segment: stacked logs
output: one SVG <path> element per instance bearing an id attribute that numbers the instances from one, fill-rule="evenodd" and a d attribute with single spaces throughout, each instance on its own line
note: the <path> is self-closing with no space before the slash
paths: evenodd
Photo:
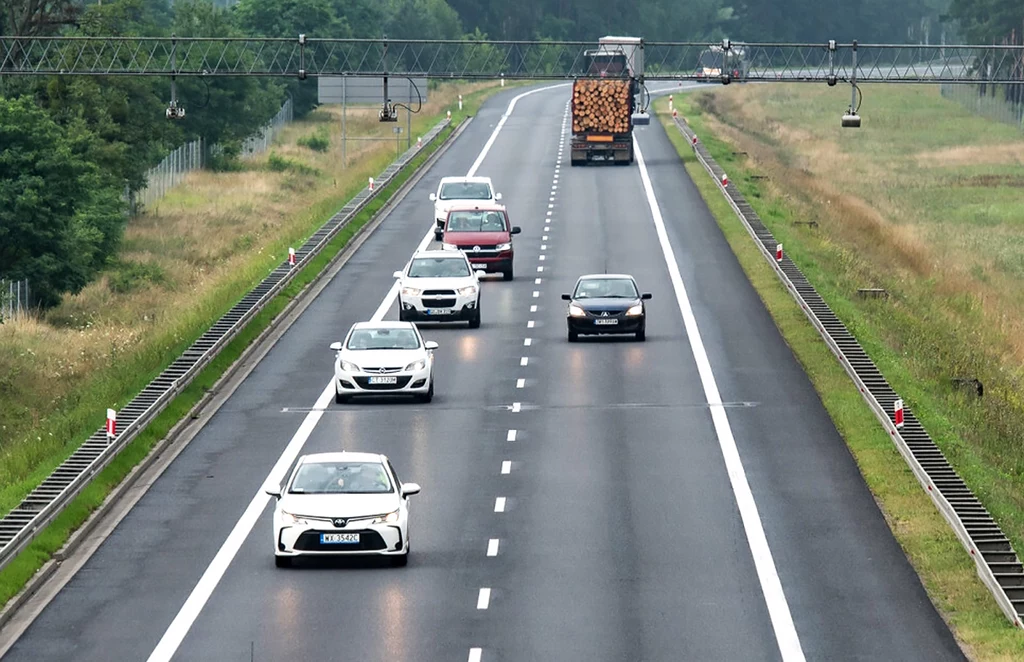
<path id="1" fill-rule="evenodd" d="M 626 134 L 630 128 L 630 103 L 631 81 L 619 79 L 580 79 L 575 82 L 573 88 L 573 124 L 572 129 L 574 133 L 594 132 Z"/>

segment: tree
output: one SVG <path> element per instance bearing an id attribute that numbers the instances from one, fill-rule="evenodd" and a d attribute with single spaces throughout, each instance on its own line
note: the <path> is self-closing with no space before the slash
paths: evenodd
<path id="1" fill-rule="evenodd" d="M 73 0 L 6 0 L 0 18 L 0 34 L 27 36 L 36 36 L 56 33 L 62 27 L 75 24 L 81 12 L 81 4 Z"/>
<path id="2" fill-rule="evenodd" d="M 80 291 L 119 243 L 124 222 L 123 204 L 109 180 L 96 165 L 84 157 L 96 139 L 81 122 L 67 129 L 60 126 L 26 96 L 13 100 L 0 98 L 0 143 L 6 147 L 0 154 L 0 277 L 14 280 L 29 278 L 39 304 L 45 307 L 56 305 L 63 293 Z"/>

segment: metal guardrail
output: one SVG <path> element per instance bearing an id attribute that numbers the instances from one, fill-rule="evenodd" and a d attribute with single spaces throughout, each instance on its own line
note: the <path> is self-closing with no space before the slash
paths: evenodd
<path id="1" fill-rule="evenodd" d="M 4 567 L 53 520 L 102 469 L 155 418 L 244 327 L 258 313 L 288 284 L 303 265 L 317 254 L 399 173 L 452 122 L 445 118 L 423 137 L 421 145 L 410 148 L 376 178 L 373 192 L 364 188 L 296 250 L 296 263 L 293 267 L 285 260 L 213 325 L 132 400 L 117 413 L 117 423 L 126 425 L 112 440 L 107 437 L 106 428 L 102 428 L 92 435 L 17 506 L 0 520 L 0 568 Z"/>
<path id="2" fill-rule="evenodd" d="M 723 170 L 712 158 L 703 144 L 681 117 L 674 117 L 676 128 L 690 141 L 699 161 L 713 178 L 750 235 L 754 238 L 761 252 L 859 389 L 864 399 L 891 436 L 898 450 L 974 561 L 979 577 L 992 593 L 999 607 L 1014 626 L 1020 628 L 1024 609 L 1024 567 L 1008 539 L 988 512 L 959 476 L 910 410 L 904 406 L 904 421 L 901 429 L 896 426 L 894 406 L 899 397 L 855 338 L 833 312 L 795 264 L 784 254 L 781 261 L 776 259 L 777 241 L 732 181 L 722 182 Z"/>

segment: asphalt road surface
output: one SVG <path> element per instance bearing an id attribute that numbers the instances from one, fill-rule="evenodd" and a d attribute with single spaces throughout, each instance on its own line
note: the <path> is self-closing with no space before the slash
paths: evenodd
<path id="1" fill-rule="evenodd" d="M 370 238 L 6 655 L 5 660 L 333 660 L 926 660 L 964 659 L 892 535 L 820 401 L 745 277 L 658 123 L 637 130 L 643 165 L 572 168 L 568 165 L 567 85 L 522 96 L 495 137 L 495 128 L 518 90 L 507 90 L 485 104 L 469 128 Z M 466 174 L 474 164 L 494 180 L 522 234 L 516 237 L 516 279 L 484 283 L 482 328 L 422 326 L 425 338 L 439 343 L 434 403 L 360 401 L 339 407 L 323 395 L 333 372 L 329 343 L 376 312 L 395 320 L 398 309 L 386 306 L 394 278 L 432 226 L 429 194 L 442 176 Z M 390 456 L 402 479 L 424 486 L 412 502 L 411 560 L 405 569 L 374 561 L 308 561 L 286 570 L 273 567 L 270 501 L 259 490 L 274 466 L 301 451 L 374 450 Z M 583 272 L 631 272 L 652 296 L 645 343 L 630 339 L 566 341 L 563 294 Z"/>

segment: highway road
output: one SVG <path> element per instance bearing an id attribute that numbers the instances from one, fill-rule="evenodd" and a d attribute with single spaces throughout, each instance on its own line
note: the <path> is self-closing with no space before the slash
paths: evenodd
<path id="1" fill-rule="evenodd" d="M 279 660 L 928 660 L 965 659 L 891 533 L 818 398 L 742 271 L 658 123 L 637 131 L 641 162 L 630 167 L 568 167 L 567 85 L 552 89 L 504 91 L 486 103 L 466 131 L 339 273 L 9 651 L 4 661 Z M 358 320 L 397 317 L 392 278 L 432 229 L 429 196 L 441 176 L 471 172 L 493 177 L 522 233 L 516 239 L 516 279 L 484 283 L 481 329 L 423 327 L 425 338 L 439 342 L 436 396 L 432 404 L 381 401 L 336 405 L 329 389 L 333 357 L 327 346 Z M 404 569 L 373 561 L 310 561 L 285 570 L 273 567 L 270 501 L 259 490 L 273 469 L 284 470 L 298 452 L 376 450 L 390 456 L 402 479 L 424 486 L 412 502 L 411 561 Z M 566 341 L 563 294 L 583 272 L 634 273 L 644 291 L 652 292 L 646 343 L 629 339 Z"/>

